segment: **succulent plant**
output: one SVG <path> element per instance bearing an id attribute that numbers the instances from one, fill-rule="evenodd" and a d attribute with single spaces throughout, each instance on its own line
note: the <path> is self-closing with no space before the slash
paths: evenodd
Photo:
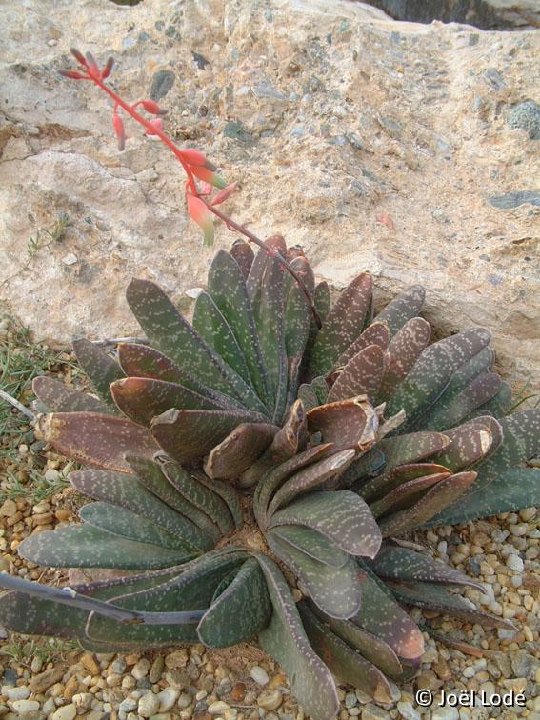
<path id="1" fill-rule="evenodd" d="M 414 672 L 423 654 L 423 636 L 402 605 L 425 608 L 493 626 L 508 626 L 509 622 L 474 608 L 456 589 L 482 586 L 398 538 L 404 533 L 429 526 L 458 523 L 536 504 L 540 496 L 540 471 L 523 465 L 540 447 L 540 411 L 531 409 L 509 414 L 511 390 L 492 369 L 493 358 L 488 331 L 473 328 L 430 344 L 430 326 L 420 315 L 425 293 L 420 286 L 409 288 L 373 318 L 372 280 L 365 272 L 356 277 L 331 308 L 328 284 L 318 283 L 300 248 L 287 249 L 281 236 L 273 236 L 256 256 L 244 241 L 216 255 L 209 272 L 208 289 L 197 296 L 190 324 L 177 310 L 162 290 L 147 280 L 133 280 L 127 291 L 128 303 L 148 338 L 148 344 L 120 344 L 116 359 L 86 339 L 74 343 L 75 354 L 94 385 L 95 394 L 84 394 L 46 376 L 34 380 L 34 392 L 47 411 L 39 416 L 36 431 L 58 451 L 89 467 L 70 474 L 71 485 L 96 501 L 81 508 L 82 523 L 30 535 L 19 547 L 20 555 L 43 566 L 67 568 L 115 568 L 124 575 L 58 590 L 2 575 L 0 583 L 12 590 L 0 599 L 0 620 L 15 631 L 77 637 L 85 648 L 101 651 L 197 642 L 221 648 L 253 638 L 288 671 L 293 692 L 314 720 L 333 718 L 339 708 L 332 674 L 386 703 L 391 699 L 390 679 L 399 681 Z M 310 292 L 323 325 L 317 328 L 304 293 L 275 256 L 284 255 Z"/>

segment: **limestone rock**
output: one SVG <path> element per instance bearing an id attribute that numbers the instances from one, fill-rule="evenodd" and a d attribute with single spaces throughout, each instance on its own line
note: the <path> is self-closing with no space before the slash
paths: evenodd
<path id="1" fill-rule="evenodd" d="M 149 0 L 132 7 L 101 0 L 84 3 L 32 0 L 3 4 L 0 10 L 0 96 L 2 100 L 0 125 L 0 295 L 40 339 L 62 342 L 83 334 L 93 338 L 140 334 L 125 301 L 124 292 L 131 276 L 153 278 L 186 310 L 193 304 L 184 291 L 204 283 L 209 262 L 217 247 L 228 247 L 235 237 L 220 227 L 214 250 L 203 248 L 199 231 L 185 218 L 182 170 L 172 155 L 127 121 L 127 148 L 119 153 L 111 131 L 109 100 L 90 84 L 62 79 L 56 71 L 74 66 L 68 51 L 71 46 L 90 51 L 103 63 L 112 53 L 117 62 L 110 81 L 130 101 L 153 95 L 169 111 L 165 125 L 179 144 L 200 147 L 230 181 L 239 179 L 242 189 L 223 207 L 261 236 L 281 231 L 290 242 L 304 245 L 318 275 L 341 287 L 362 269 L 374 273 L 379 300 L 386 299 L 406 285 L 421 282 L 428 289 L 427 316 L 441 334 L 477 325 L 491 327 L 500 367 L 518 387 L 538 388 L 536 366 L 540 309 L 538 286 L 538 209 L 533 181 L 536 143 L 527 128 L 509 122 L 508 112 L 537 95 L 534 66 L 540 40 L 535 32 L 481 32 L 461 25 L 397 23 L 375 8 L 344 0 L 207 0 L 194 3 L 166 0 Z M 518 192 L 521 203 L 500 208 L 489 200 Z"/>

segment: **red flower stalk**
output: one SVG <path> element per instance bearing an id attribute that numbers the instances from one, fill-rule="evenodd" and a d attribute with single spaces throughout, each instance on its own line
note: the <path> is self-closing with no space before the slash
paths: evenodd
<path id="1" fill-rule="evenodd" d="M 114 103 L 112 120 L 120 151 L 125 148 L 126 135 L 123 120 L 118 111 L 122 110 L 143 127 L 149 136 L 157 136 L 161 142 L 167 146 L 183 166 L 187 176 L 186 189 L 186 200 L 189 217 L 203 229 L 205 245 L 212 245 L 214 235 L 213 218 L 218 218 L 231 230 L 239 233 L 277 259 L 296 281 L 306 296 L 313 316 L 318 326 L 321 327 L 321 321 L 313 304 L 312 298 L 305 284 L 283 256 L 278 251 L 268 247 L 264 242 L 244 226 L 239 224 L 215 207 L 226 201 L 238 187 L 236 183 L 229 184 L 218 174 L 217 169 L 200 150 L 179 148 L 164 131 L 162 117 L 165 113 L 154 100 L 145 99 L 129 104 L 104 82 L 109 76 L 115 62 L 111 56 L 101 70 L 91 53 L 84 54 L 72 48 L 71 52 L 81 67 L 76 70 L 64 70 L 60 71 L 63 76 L 75 80 L 89 80 L 110 96 Z M 138 106 L 155 118 L 148 119 L 137 110 Z M 220 191 L 211 197 L 211 187 L 216 188 Z M 203 181 L 199 187 L 197 181 Z"/>

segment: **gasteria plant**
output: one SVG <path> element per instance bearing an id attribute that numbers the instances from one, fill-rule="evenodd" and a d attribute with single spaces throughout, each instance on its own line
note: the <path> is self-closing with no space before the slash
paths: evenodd
<path id="1" fill-rule="evenodd" d="M 331 307 L 328 284 L 317 283 L 301 248 L 288 248 L 279 235 L 265 241 L 256 256 L 243 240 L 216 255 L 209 270 L 208 289 L 198 294 L 190 324 L 154 283 L 134 279 L 127 290 L 128 303 L 148 338 L 148 344 L 122 343 L 115 358 L 85 339 L 74 343 L 75 354 L 93 383 L 96 395 L 69 389 L 49 376 L 35 379 L 33 388 L 46 411 L 37 417 L 36 431 L 57 450 L 89 467 L 71 474 L 71 485 L 96 501 L 81 508 L 82 523 L 30 535 L 18 548 L 23 557 L 41 565 L 66 568 L 115 568 L 126 575 L 60 590 L 1 575 L 0 583 L 12 590 L 0 600 L 0 621 L 16 631 L 78 638 L 83 646 L 99 652 L 194 642 L 220 648 L 253 638 L 286 669 L 297 700 L 315 720 L 330 720 L 339 710 L 333 675 L 384 702 L 392 700 L 389 679 L 398 681 L 412 675 L 423 654 L 423 636 L 402 605 L 425 608 L 493 626 L 510 626 L 507 621 L 478 610 L 454 591 L 467 585 L 482 590 L 482 586 L 398 538 L 405 532 L 435 525 L 456 523 L 537 504 L 540 494 L 540 471 L 523 466 L 540 445 L 540 411 L 533 409 L 509 414 L 511 389 L 493 371 L 489 332 L 477 328 L 430 344 L 430 326 L 420 315 L 425 293 L 419 285 L 407 290 L 373 318 L 372 282 L 368 273 L 359 274 Z"/>

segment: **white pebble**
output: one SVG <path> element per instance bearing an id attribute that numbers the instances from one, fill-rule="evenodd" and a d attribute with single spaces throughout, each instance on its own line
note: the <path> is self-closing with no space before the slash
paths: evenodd
<path id="1" fill-rule="evenodd" d="M 21 714 L 33 712 L 38 711 L 40 706 L 38 702 L 34 700 L 22 699 L 11 701 L 10 700 L 9 704 L 13 711 Z"/>
<path id="2" fill-rule="evenodd" d="M 159 707 L 160 703 L 158 696 L 152 692 L 148 692 L 140 698 L 138 705 L 138 713 L 144 718 L 148 718 L 158 712 Z"/>
<path id="3" fill-rule="evenodd" d="M 162 713 L 170 711 L 178 698 L 179 694 L 179 690 L 168 687 L 158 693 L 157 696 L 159 700 L 159 712 Z"/>
<path id="4" fill-rule="evenodd" d="M 268 673 L 262 668 L 258 666 L 253 666 L 250 671 L 250 675 L 253 680 L 259 685 L 264 686 L 268 684 L 270 680 Z"/>
<path id="5" fill-rule="evenodd" d="M 140 680 L 145 677 L 148 673 L 150 669 L 150 664 L 149 660 L 145 658 L 141 658 L 134 666 L 131 671 L 131 675 L 137 680 Z"/>
<path id="6" fill-rule="evenodd" d="M 6 694 L 9 700 L 22 700 L 27 699 L 30 695 L 30 689 L 26 687 L 15 687 L 13 688 L 8 688 Z"/>
<path id="7" fill-rule="evenodd" d="M 51 720 L 72 720 L 76 717 L 77 711 L 75 705 L 70 703 L 70 704 L 58 708 L 51 716 Z"/>
<path id="8" fill-rule="evenodd" d="M 221 715 L 231 708 L 226 702 L 222 701 L 216 701 L 211 704 L 208 708 L 208 713 L 212 715 Z"/>
<path id="9" fill-rule="evenodd" d="M 523 572 L 524 568 L 524 563 L 520 556 L 516 554 L 510 554 L 507 559 L 506 564 L 508 568 L 514 571 L 519 572 Z"/>

